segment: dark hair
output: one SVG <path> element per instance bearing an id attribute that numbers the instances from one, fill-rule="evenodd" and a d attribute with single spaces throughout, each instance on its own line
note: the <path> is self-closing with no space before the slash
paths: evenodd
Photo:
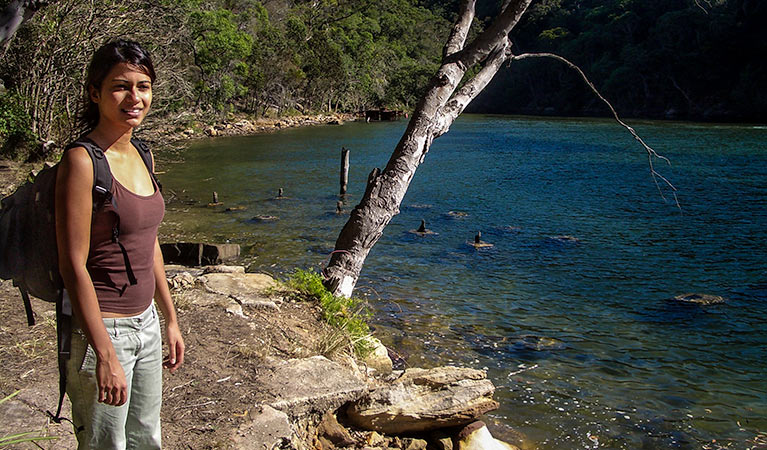
<path id="1" fill-rule="evenodd" d="M 151 78 L 151 82 L 155 81 L 156 75 L 151 58 L 148 53 L 137 42 L 121 39 L 107 42 L 95 52 L 88 69 L 88 73 L 85 85 L 84 105 L 79 120 L 82 127 L 88 130 L 92 130 L 97 126 L 100 117 L 98 105 L 91 100 L 90 87 L 100 90 L 103 81 L 114 66 L 120 63 L 125 63 L 135 66 Z"/>

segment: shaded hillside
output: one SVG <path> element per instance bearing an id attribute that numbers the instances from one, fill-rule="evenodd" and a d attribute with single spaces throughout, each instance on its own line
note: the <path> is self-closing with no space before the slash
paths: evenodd
<path id="1" fill-rule="evenodd" d="M 626 116 L 711 120 L 766 121 L 767 116 L 767 42 L 762 35 L 761 24 L 767 23 L 767 3 L 753 0 L 728 0 L 697 4 L 691 0 L 542 0 L 535 2 L 514 34 L 515 53 L 534 52 L 552 52 L 562 55 L 579 65 L 608 99 Z M 596 99 L 573 72 L 554 60 L 538 59 L 517 62 L 498 76 L 471 108 L 474 112 L 562 115 L 607 115 L 609 111 Z"/>

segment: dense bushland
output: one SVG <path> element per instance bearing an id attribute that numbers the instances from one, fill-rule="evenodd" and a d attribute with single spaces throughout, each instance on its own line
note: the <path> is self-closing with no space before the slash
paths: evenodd
<path id="1" fill-rule="evenodd" d="M 412 108 L 420 90 L 438 63 L 443 41 L 451 25 L 445 18 L 411 0 L 325 0 L 321 1 L 283 0 L 103 0 L 59 0 L 50 2 L 22 26 L 1 56 L 0 78 L 4 86 L 0 102 L 0 139 L 5 143 L 2 157 L 44 157 L 40 144 L 49 141 L 59 144 L 73 138 L 79 131 L 76 120 L 82 100 L 84 74 L 92 51 L 110 38 L 125 37 L 140 41 L 152 52 L 159 77 L 155 87 L 154 120 L 185 122 L 196 120 L 219 120 L 238 113 L 258 116 L 337 111 L 349 112 L 371 107 Z"/>

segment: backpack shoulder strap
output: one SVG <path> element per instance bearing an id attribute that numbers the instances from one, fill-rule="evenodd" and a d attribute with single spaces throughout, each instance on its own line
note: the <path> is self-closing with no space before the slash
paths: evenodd
<path id="1" fill-rule="evenodd" d="M 66 147 L 65 151 L 77 147 L 82 147 L 86 149 L 93 163 L 94 177 L 94 193 L 98 195 L 94 197 L 94 209 L 111 197 L 111 189 L 113 180 L 111 172 L 103 150 L 92 140 L 83 136 Z"/>
<path id="2" fill-rule="evenodd" d="M 151 175 L 154 176 L 154 170 L 151 152 L 146 144 L 142 140 L 135 137 L 131 137 L 131 142 L 138 151 L 148 170 Z"/>
<path id="3" fill-rule="evenodd" d="M 138 138 L 132 137 L 131 142 L 138 151 L 148 170 L 150 175 L 154 181 L 160 191 L 162 191 L 162 185 L 156 175 L 154 171 L 153 160 L 151 152 L 145 142 Z"/>

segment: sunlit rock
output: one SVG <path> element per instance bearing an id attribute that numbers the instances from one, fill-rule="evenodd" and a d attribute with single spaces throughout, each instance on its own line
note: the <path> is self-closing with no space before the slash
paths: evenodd
<path id="1" fill-rule="evenodd" d="M 491 381 L 487 380 L 485 372 L 473 369 L 450 367 L 441 367 L 432 369 L 409 369 L 398 379 L 391 384 L 376 389 L 367 396 L 352 404 L 346 411 L 350 423 L 358 428 L 392 434 L 433 430 L 444 427 L 463 425 L 471 422 L 481 415 L 498 407 L 498 403 L 491 398 L 495 388 Z"/>
<path id="2" fill-rule="evenodd" d="M 674 297 L 674 300 L 685 303 L 694 304 L 705 306 L 719 304 L 726 302 L 725 298 L 721 296 L 709 294 L 693 293 L 688 293 L 686 294 L 678 295 Z"/>
<path id="3" fill-rule="evenodd" d="M 520 450 L 517 447 L 494 438 L 489 431 L 483 422 L 477 421 L 465 427 L 455 438 L 456 444 L 453 448 L 457 450 Z"/>

